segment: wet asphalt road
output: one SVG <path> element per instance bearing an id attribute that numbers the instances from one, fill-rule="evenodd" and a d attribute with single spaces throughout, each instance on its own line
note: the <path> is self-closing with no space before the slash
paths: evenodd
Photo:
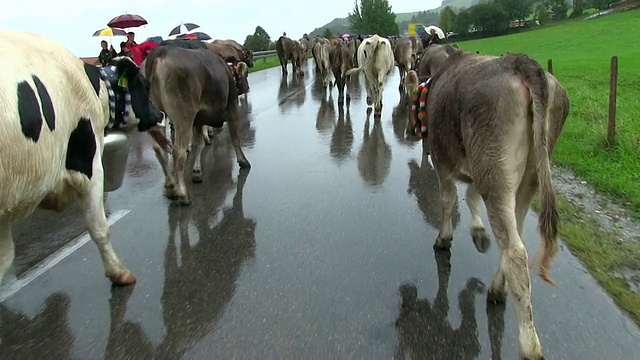
<path id="1" fill-rule="evenodd" d="M 470 217 L 464 201 L 464 186 L 460 185 L 451 258 L 435 255 L 432 249 L 441 213 L 436 174 L 422 154 L 422 144 L 402 141 L 402 116 L 394 116 L 399 99 L 397 73 L 387 82 L 382 121 L 367 120 L 364 90 L 355 91 L 349 112 L 339 110 L 335 90 L 326 100 L 311 71 L 305 78 L 281 82 L 280 68 L 250 74 L 251 92 L 243 110 L 243 148 L 253 167 L 248 173 L 240 172 L 225 129 L 217 146 L 206 148 L 203 160 L 204 184 L 189 185 L 194 205 L 187 208 L 174 208 L 162 194 L 162 174 L 146 134 L 134 134 L 124 186 L 106 197 L 107 211 L 120 219 L 110 227 L 114 248 L 139 279 L 135 286 L 112 289 L 104 275 L 96 246 L 89 241 L 21 289 L 14 281 L 32 276 L 34 266 L 85 232 L 75 207 L 61 214 L 40 211 L 14 228 L 18 256 L 2 288 L 20 288 L 0 306 L 0 359 L 178 359 L 238 358 L 243 359 L 361 358 L 372 359 L 406 358 L 421 359 L 517 359 L 517 330 L 510 298 L 506 307 L 486 306 L 486 290 L 499 263 L 495 242 L 487 254 L 478 254 L 470 238 Z M 640 331 L 612 302 L 573 256 L 563 249 L 551 272 L 559 287 L 552 287 L 533 276 L 533 304 L 537 328 L 548 359 L 635 359 L 640 349 Z M 529 215 L 525 228 L 529 251 L 537 249 L 536 215 Z M 403 293 L 407 302 L 417 295 L 412 311 L 400 313 Z"/>

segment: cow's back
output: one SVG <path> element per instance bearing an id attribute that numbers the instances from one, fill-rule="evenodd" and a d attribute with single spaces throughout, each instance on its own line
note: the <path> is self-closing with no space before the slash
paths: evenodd
<path id="1" fill-rule="evenodd" d="M 42 198 L 66 181 L 72 186 L 79 187 L 88 179 L 79 173 L 66 171 L 68 165 L 67 152 L 70 136 L 82 118 L 90 120 L 93 130 L 101 134 L 108 121 L 108 114 L 103 113 L 108 107 L 108 102 L 102 103 L 96 93 L 104 86 L 98 77 L 93 86 L 85 72 L 84 63 L 59 43 L 31 33 L 0 31 L 0 105 L 0 154 L 0 216 L 19 217 L 25 215 L 38 205 Z M 91 140 L 79 139 L 88 142 L 96 142 L 92 136 Z"/>
<path id="2" fill-rule="evenodd" d="M 160 109 L 167 112 L 170 104 L 170 99 L 180 98 L 179 102 L 186 106 L 203 110 L 218 109 L 224 109 L 232 96 L 237 98 L 237 87 L 226 62 L 219 54 L 203 49 L 187 49 L 176 47 L 165 47 L 150 55 L 147 63 L 146 74 L 152 83 L 151 96 L 154 102 L 159 105 Z"/>

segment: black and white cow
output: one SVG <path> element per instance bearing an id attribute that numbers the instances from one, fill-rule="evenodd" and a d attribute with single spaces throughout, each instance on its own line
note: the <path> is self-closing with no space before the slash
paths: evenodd
<path id="1" fill-rule="evenodd" d="M 107 276 L 115 285 L 126 285 L 135 282 L 135 277 L 117 256 L 110 241 L 109 229 L 103 205 L 103 185 L 104 178 L 102 162 L 104 131 L 113 115 L 115 103 L 111 87 L 99 67 L 86 64 L 59 43 L 35 34 L 0 30 L 0 250 L 0 281 L 14 260 L 14 246 L 11 231 L 12 224 L 17 220 L 27 217 L 37 208 L 60 211 L 76 200 L 80 206 L 91 237 L 98 247 Z M 158 121 L 159 111 L 149 102 L 149 97 L 143 98 L 132 91 L 132 106 L 140 119 L 139 130 L 148 130 Z M 132 78 L 130 82 L 143 80 Z"/>

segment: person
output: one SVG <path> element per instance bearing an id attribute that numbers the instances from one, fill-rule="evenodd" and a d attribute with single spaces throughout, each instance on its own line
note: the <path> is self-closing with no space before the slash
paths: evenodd
<path id="1" fill-rule="evenodd" d="M 127 45 L 131 45 L 136 46 L 138 45 L 135 40 L 135 33 L 133 32 L 129 32 L 127 35 L 127 42 L 126 40 Z"/>
<path id="2" fill-rule="evenodd" d="M 435 29 L 431 28 L 433 29 L 430 29 L 429 34 L 425 36 L 420 36 L 423 47 L 424 48 L 432 44 L 438 44 L 439 42 L 439 37 L 436 33 Z"/>
<path id="3" fill-rule="evenodd" d="M 122 42 L 120 43 L 120 47 L 121 51 L 117 54 L 118 57 L 123 56 L 127 56 L 131 58 L 132 58 L 132 54 L 131 53 L 127 47 L 127 43 L 126 42 Z"/>
<path id="4" fill-rule="evenodd" d="M 102 42 L 101 40 L 101 50 L 98 58 L 101 65 L 104 67 L 111 65 L 112 61 L 113 58 L 117 56 L 117 54 L 112 45 L 109 50 L 107 47 L 108 45 L 104 39 Z"/>
<path id="5" fill-rule="evenodd" d="M 358 34 L 357 36 L 357 40 L 361 42 L 363 41 L 363 38 L 361 34 Z"/>

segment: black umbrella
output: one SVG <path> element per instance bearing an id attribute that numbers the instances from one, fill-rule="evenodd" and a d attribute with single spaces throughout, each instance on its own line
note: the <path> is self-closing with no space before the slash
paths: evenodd
<path id="1" fill-rule="evenodd" d="M 177 36 L 177 39 L 198 40 L 203 41 L 212 39 L 208 34 L 201 32 L 196 32 L 192 33 L 184 34 Z"/>
<path id="2" fill-rule="evenodd" d="M 168 36 L 176 35 L 186 33 L 189 31 L 193 30 L 200 27 L 199 25 L 192 23 L 185 23 L 179 25 L 172 29 Z"/>

